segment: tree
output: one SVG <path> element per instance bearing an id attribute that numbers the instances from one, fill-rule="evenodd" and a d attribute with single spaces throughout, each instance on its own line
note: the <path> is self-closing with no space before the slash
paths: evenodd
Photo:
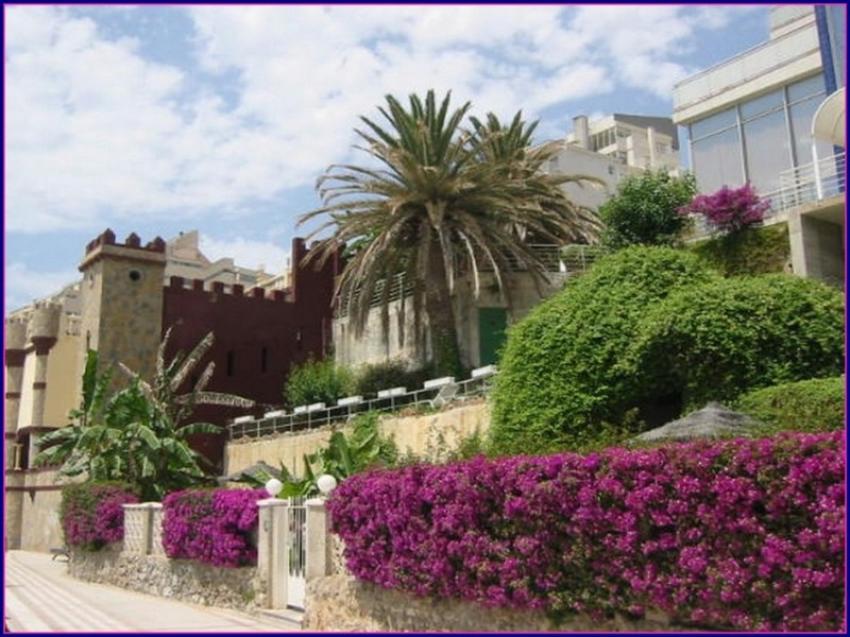
<path id="1" fill-rule="evenodd" d="M 438 106 L 433 90 L 428 92 L 424 101 L 412 94 L 408 109 L 392 96 L 386 96 L 387 108 L 378 108 L 386 121 L 383 127 L 366 117 L 360 117 L 366 128 L 354 131 L 366 145 L 357 147 L 368 155 L 367 165 L 332 165 L 316 183 L 324 206 L 302 215 L 299 224 L 324 215 L 330 216 L 311 236 L 333 230 L 307 258 L 329 259 L 341 246 L 357 245 L 338 281 L 334 299 L 349 298 L 348 309 L 356 333 L 362 334 L 374 294 L 379 294 L 385 336 L 389 325 L 390 284 L 382 284 L 402 273 L 412 288 L 417 342 L 422 345 L 420 318 L 423 308 L 431 334 L 432 350 L 438 373 L 456 374 L 460 363 L 453 304 L 460 263 L 470 270 L 476 296 L 480 288 L 479 265 L 483 263 L 493 270 L 496 283 L 510 305 L 505 279 L 513 260 L 530 273 L 538 285 L 546 279 L 546 264 L 527 247 L 526 234 L 554 243 L 594 238 L 600 225 L 593 213 L 572 203 L 559 186 L 569 178 L 546 175 L 539 170 L 556 152 L 554 144 L 533 148 L 529 145 L 535 124 L 525 125 L 519 112 L 507 127 L 491 114 L 485 124 L 473 119 L 473 131 L 460 128 L 471 103 L 450 110 L 450 92 Z"/>
<path id="2" fill-rule="evenodd" d="M 607 226 L 603 236 L 603 243 L 614 250 L 633 245 L 674 245 L 689 221 L 678 210 L 690 202 L 696 192 L 696 183 L 692 174 L 686 174 L 682 177 L 671 177 L 664 169 L 656 172 L 648 171 L 625 178 L 618 186 L 616 194 L 600 207 L 600 215 Z"/>
<path id="3" fill-rule="evenodd" d="M 36 464 L 61 464 L 60 474 L 70 476 L 85 474 L 94 482 L 120 480 L 131 486 L 146 500 L 158 500 L 169 491 L 201 485 L 209 481 L 202 467 L 205 459 L 188 445 L 190 435 L 221 432 L 219 426 L 203 422 L 185 423 L 196 404 L 214 404 L 249 408 L 254 401 L 227 394 L 204 391 L 214 372 L 214 363 L 210 362 L 189 393 L 178 395 L 177 391 L 212 345 L 213 337 L 210 333 L 186 356 L 179 353 L 166 365 L 164 355 L 170 334 L 169 329 L 158 351 L 156 373 L 152 383 L 147 383 L 123 364 L 118 364 L 131 378 L 129 386 L 106 398 L 111 371 L 99 372 L 96 352 L 89 350 L 83 380 L 82 406 L 71 414 L 73 424 L 45 435 L 40 441 L 42 449 L 36 459 Z"/>

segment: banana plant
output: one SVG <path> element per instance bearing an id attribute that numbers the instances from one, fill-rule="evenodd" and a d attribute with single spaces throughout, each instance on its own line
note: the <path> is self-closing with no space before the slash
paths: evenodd
<path id="1" fill-rule="evenodd" d="M 169 329 L 158 351 L 155 376 L 149 384 L 125 365 L 119 366 L 130 378 L 130 385 L 107 398 L 106 394 L 111 376 L 110 372 L 99 372 L 96 352 L 90 351 L 87 356 L 81 406 L 71 413 L 72 424 L 43 436 L 39 441 L 42 450 L 36 458 L 36 465 L 61 464 L 61 474 L 71 476 L 87 474 L 90 480 L 120 480 L 133 485 L 143 498 L 157 500 L 169 491 L 212 483 L 202 468 L 206 460 L 189 446 L 188 438 L 194 434 L 219 434 L 221 427 L 207 422 L 185 423 L 196 405 L 203 404 L 250 407 L 254 402 L 238 396 L 204 390 L 214 373 L 214 363 L 209 363 L 190 392 L 178 395 L 180 387 L 198 365 L 213 343 L 211 332 L 199 342 L 187 356 L 179 354 L 170 361 L 165 361 L 165 351 L 170 334 Z"/>

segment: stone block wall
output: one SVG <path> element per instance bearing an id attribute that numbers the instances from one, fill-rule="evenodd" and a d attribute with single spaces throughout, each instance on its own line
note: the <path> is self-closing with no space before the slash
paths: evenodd
<path id="1" fill-rule="evenodd" d="M 588 617 L 577 615 L 556 626 L 543 612 L 491 608 L 468 602 L 415 597 L 406 593 L 381 588 L 369 583 L 360 582 L 348 575 L 333 575 L 308 581 L 306 605 L 303 626 L 305 631 L 380 632 L 546 632 L 614 632 L 683 631 L 681 627 L 671 625 L 667 617 L 660 613 L 649 613 L 646 619 L 636 620 L 620 617 L 605 621 L 595 621 Z"/>
<path id="2" fill-rule="evenodd" d="M 72 551 L 69 567 L 69 575 L 84 581 L 106 584 L 140 592 L 192 603 L 235 609 L 249 612 L 265 606 L 265 585 L 258 579 L 256 567 L 226 568 L 215 567 L 186 560 L 173 560 L 153 555 L 143 555 L 120 552 L 120 544 L 98 552 Z"/>

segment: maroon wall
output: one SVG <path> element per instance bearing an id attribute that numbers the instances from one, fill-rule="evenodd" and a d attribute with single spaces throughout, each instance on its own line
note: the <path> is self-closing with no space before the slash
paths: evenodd
<path id="1" fill-rule="evenodd" d="M 196 372 L 200 374 L 208 360 L 216 362 L 215 374 L 206 389 L 237 394 L 255 400 L 258 404 L 253 413 L 259 414 L 281 404 L 284 382 L 290 368 L 311 356 L 321 359 L 332 345 L 331 308 L 334 278 L 339 268 L 339 257 L 331 259 L 320 269 L 314 264 L 298 266 L 307 252 L 304 241 L 296 237 L 292 244 L 292 284 L 289 290 L 265 293 L 262 289 L 244 290 L 235 285 L 232 292 L 224 293 L 222 284 L 213 284 L 213 290 L 204 290 L 202 282 L 195 280 L 192 288 L 187 288 L 182 278 L 174 276 L 164 290 L 163 330 L 173 327 L 167 354 L 169 358 L 179 351 L 187 352 L 211 330 L 215 337 L 214 345 Z M 225 436 L 198 436 L 192 443 L 195 449 L 207 456 L 220 471 Z M 217 407 L 199 407 L 193 418 L 224 425 L 227 419 L 247 412 Z M 192 378 L 183 390 L 189 391 Z M 263 370 L 263 349 L 266 362 Z"/>

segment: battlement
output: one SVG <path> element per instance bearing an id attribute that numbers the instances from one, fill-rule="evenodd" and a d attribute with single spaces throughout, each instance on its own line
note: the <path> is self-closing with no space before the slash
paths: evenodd
<path id="1" fill-rule="evenodd" d="M 161 237 L 157 236 L 143 247 L 139 236 L 133 232 L 125 238 L 124 243 L 117 243 L 115 234 L 111 229 L 107 229 L 97 237 L 91 241 L 86 246 L 86 256 L 93 252 L 99 247 L 108 245 L 123 248 L 142 250 L 157 253 L 165 253 L 166 247 L 166 243 Z"/>
<path id="2" fill-rule="evenodd" d="M 239 284 L 228 285 L 222 282 L 206 282 L 201 279 L 188 279 L 178 276 L 171 276 L 165 286 L 171 290 L 201 293 L 210 298 L 214 295 L 225 295 L 235 297 L 253 298 L 258 300 L 292 302 L 291 289 L 277 290 L 267 290 L 256 286 L 246 291 L 243 285 Z"/>

